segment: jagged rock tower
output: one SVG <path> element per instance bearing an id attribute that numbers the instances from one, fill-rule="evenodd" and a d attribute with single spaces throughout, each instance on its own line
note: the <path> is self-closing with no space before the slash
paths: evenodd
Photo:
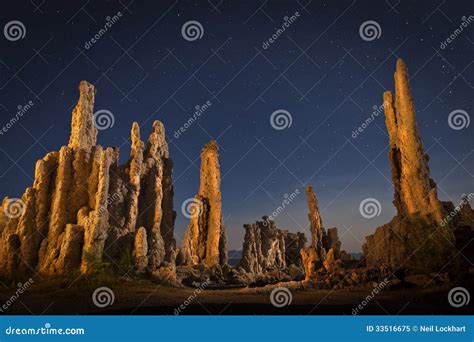
<path id="1" fill-rule="evenodd" d="M 145 151 L 137 122 L 132 125 L 132 148 L 129 162 L 122 166 L 118 166 L 119 152 L 117 148 L 104 148 L 96 144 L 97 130 L 94 125 L 93 109 L 96 90 L 93 85 L 83 81 L 79 85 L 80 98 L 72 114 L 71 133 L 69 143 L 57 152 L 51 152 L 37 162 L 34 183 L 15 204 L 21 209 L 13 214 L 11 202 L 7 197 L 2 202 L 3 209 L 0 214 L 0 278 L 10 278 L 38 272 L 44 275 L 69 274 L 73 272 L 88 273 L 103 269 L 104 263 L 151 272 L 166 263 L 174 263 L 175 243 L 173 236 L 175 214 L 173 210 L 172 163 L 169 157 L 162 123 L 156 120 Z"/>
<path id="2" fill-rule="evenodd" d="M 307 202 L 309 211 L 308 216 L 310 222 L 311 240 L 311 246 L 315 248 L 318 256 L 323 261 L 325 257 L 325 250 L 323 246 L 323 238 L 325 234 L 324 227 L 323 229 L 322 219 L 320 215 L 319 204 L 313 189 L 311 186 L 307 186 L 305 189 L 307 196 Z"/>
<path id="3" fill-rule="evenodd" d="M 395 268 L 404 268 L 424 272 L 439 271 L 454 254 L 454 236 L 450 226 L 441 224 L 447 213 L 442 203 L 437 196 L 436 184 L 429 177 L 428 157 L 424 151 L 416 122 L 415 107 L 412 99 L 407 68 L 402 60 L 398 58 L 394 75 L 395 83 L 395 100 L 390 91 L 384 92 L 384 108 L 390 146 L 389 157 L 394 188 L 394 204 L 397 210 L 397 215 L 390 223 L 378 228 L 374 234 L 367 237 L 364 247 L 364 253 L 368 266 L 385 265 Z"/>
<path id="4" fill-rule="evenodd" d="M 195 198 L 194 204 L 194 208 L 190 210 L 191 213 L 190 222 L 184 236 L 181 250 L 179 256 L 179 263 L 183 265 L 195 265 L 202 264 L 210 268 L 227 265 L 228 261 L 226 235 L 223 223 L 222 213 L 220 183 L 220 168 L 218 158 L 218 146 L 217 142 L 213 140 L 204 146 L 201 152 L 200 183 L 199 191 Z"/>
<path id="5" fill-rule="evenodd" d="M 308 212 L 308 218 L 310 222 L 311 240 L 311 245 L 300 250 L 301 257 L 305 271 L 305 281 L 317 280 L 317 271 L 322 265 L 330 273 L 336 269 L 336 260 L 340 259 L 341 253 L 340 249 L 341 245 L 338 236 L 337 228 L 330 228 L 327 232 L 323 226 L 322 219 L 320 214 L 319 203 L 312 187 L 308 185 L 305 189 L 307 196 Z"/>

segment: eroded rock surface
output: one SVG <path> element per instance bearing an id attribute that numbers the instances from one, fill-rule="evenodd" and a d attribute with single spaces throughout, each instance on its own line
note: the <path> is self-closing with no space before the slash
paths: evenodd
<path id="1" fill-rule="evenodd" d="M 104 148 L 96 144 L 97 130 L 94 125 L 93 108 L 96 91 L 93 85 L 83 81 L 79 85 L 80 97 L 73 111 L 69 144 L 56 152 L 49 153 L 36 164 L 34 185 L 27 189 L 18 204 L 19 212 L 12 212 L 11 202 L 7 197 L 2 203 L 3 209 L 0 218 L 0 278 L 10 278 L 37 272 L 46 275 L 68 274 L 73 272 L 90 273 L 111 264 L 114 271 L 124 271 L 135 267 L 140 272 L 153 272 L 162 265 L 175 261 L 175 242 L 173 236 L 175 214 L 172 204 L 173 193 L 171 173 L 173 164 L 169 158 L 164 129 L 161 122 L 155 120 L 146 150 L 140 138 L 138 123 L 133 123 L 131 136 L 132 146 L 129 163 L 118 166 L 119 150 L 114 148 Z"/>
<path id="2" fill-rule="evenodd" d="M 244 225 L 245 233 L 242 255 L 238 268 L 242 270 L 248 274 L 248 278 L 254 281 L 260 278 L 271 277 L 277 279 L 282 278 L 288 278 L 292 272 L 296 277 L 300 276 L 302 269 L 302 262 L 298 251 L 305 246 L 306 239 L 303 233 L 292 233 L 287 230 L 283 230 L 276 227 L 275 223 L 266 216 L 264 216 L 262 221 L 257 221 L 256 223 Z"/>

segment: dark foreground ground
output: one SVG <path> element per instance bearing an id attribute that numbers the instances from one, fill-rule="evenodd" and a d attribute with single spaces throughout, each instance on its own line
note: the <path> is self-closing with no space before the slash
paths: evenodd
<path id="1" fill-rule="evenodd" d="M 271 304 L 270 297 L 271 290 L 240 288 L 199 291 L 191 288 L 174 288 L 154 283 L 147 280 L 131 281 L 115 281 L 100 279 L 81 279 L 72 284 L 63 278 L 45 282 L 35 283 L 13 300 L 17 288 L 10 290 L 3 289 L 0 293 L 1 314 L 26 314 L 43 315 L 68 314 L 157 315 L 279 315 L 352 315 L 357 306 L 363 303 L 367 296 L 373 294 L 373 286 L 342 290 L 316 290 L 292 291 L 291 303 L 283 307 L 276 307 Z M 474 313 L 472 299 L 469 304 L 457 308 L 450 305 L 448 301 L 448 293 L 454 286 L 464 286 L 472 296 L 474 292 L 474 278 L 469 279 L 458 284 L 447 284 L 423 288 L 422 286 L 406 288 L 383 289 L 358 310 L 357 315 L 395 315 L 399 314 L 406 315 L 465 315 Z M 104 285 L 112 290 L 114 298 L 113 303 L 102 308 L 97 307 L 92 300 L 94 290 Z"/>

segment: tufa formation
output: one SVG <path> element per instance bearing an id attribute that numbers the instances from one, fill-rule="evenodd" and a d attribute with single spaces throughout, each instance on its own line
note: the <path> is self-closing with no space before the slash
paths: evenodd
<path id="1" fill-rule="evenodd" d="M 395 82 L 395 99 L 390 91 L 384 92 L 384 107 L 390 147 L 389 156 L 392 178 L 394 186 L 394 204 L 397 210 L 397 215 L 388 223 L 376 229 L 375 233 L 366 237 L 366 242 L 363 247 L 366 262 L 369 267 L 387 266 L 395 270 L 404 269 L 417 273 L 439 272 L 446 267 L 446 263 L 450 262 L 450 268 L 455 269 L 458 262 L 456 246 L 460 239 L 455 237 L 458 226 L 456 220 L 446 221 L 453 203 L 443 203 L 438 199 L 436 185 L 429 175 L 428 157 L 424 150 L 416 123 L 415 106 L 412 99 L 407 68 L 402 60 L 398 59 L 394 76 Z M 469 217 L 471 210 L 468 205 L 463 207 L 466 214 L 460 214 L 457 220 Z M 469 229 L 472 237 L 472 228 Z"/>
<path id="2" fill-rule="evenodd" d="M 318 271 L 322 266 L 328 273 L 333 273 L 339 268 L 341 256 L 343 256 L 347 259 L 347 254 L 340 250 L 341 244 L 338 237 L 337 228 L 330 228 L 327 232 L 323 226 L 319 208 L 319 203 L 311 186 L 307 186 L 305 189 L 307 196 L 307 202 L 309 211 L 308 216 L 310 223 L 311 241 L 311 245 L 300 250 L 301 257 L 304 268 L 306 282 L 314 282 L 318 280 Z"/>
<path id="3" fill-rule="evenodd" d="M 395 97 L 389 92 L 384 93 L 384 107 L 389 138 L 389 155 L 397 216 L 367 237 L 363 246 L 364 260 L 356 265 L 351 256 L 341 249 L 337 228 L 324 229 L 317 198 L 311 186 L 306 187 L 311 243 L 307 248 L 304 233 L 293 233 L 277 228 L 274 222 L 264 215 L 263 221 L 244 225 L 245 235 L 241 260 L 234 269 L 228 265 L 226 234 L 223 222 L 220 185 L 221 181 L 218 145 L 214 140 L 205 145 L 201 152 L 200 181 L 199 190 L 187 211 L 191 215 L 181 248 L 177 248 L 174 233 L 175 212 L 173 206 L 172 161 L 169 156 L 163 124 L 156 120 L 146 144 L 141 140 L 139 124 L 133 123 L 131 130 L 131 152 L 127 163 L 120 165 L 118 148 L 104 148 L 96 143 L 98 131 L 94 124 L 95 87 L 84 81 L 79 84 L 80 98 L 72 113 L 71 135 L 67 145 L 37 161 L 33 185 L 26 189 L 20 200 L 4 197 L 0 214 L 0 280 L 20 279 L 26 275 L 65 276 L 110 271 L 120 274 L 133 272 L 176 286 L 244 286 L 257 287 L 263 285 L 276 286 L 287 285 L 291 288 L 338 288 L 356 286 L 389 277 L 395 284 L 414 274 L 450 272 L 462 275 L 464 259 L 473 264 L 474 212 L 468 203 L 474 194 L 464 197 L 458 206 L 438 200 L 436 184 L 430 177 L 428 162 L 416 123 L 415 110 L 408 81 L 408 71 L 403 61 L 398 59 L 395 74 Z M 458 256 L 462 250 L 464 258 Z"/>
<path id="4" fill-rule="evenodd" d="M 258 221 L 253 224 L 244 224 L 245 234 L 243 245 L 242 257 L 238 266 L 239 270 L 245 272 L 245 276 L 252 281 L 262 280 L 266 278 L 272 277 L 276 279 L 287 278 L 293 279 L 292 275 L 297 275 L 302 274 L 302 264 L 299 255 L 299 250 L 305 246 L 306 238 L 302 232 L 291 233 L 287 230 L 278 229 L 273 221 L 264 215 L 263 221 Z"/>
<path id="5" fill-rule="evenodd" d="M 223 223 L 221 204 L 220 177 L 220 170 L 218 158 L 218 146 L 217 142 L 213 140 L 204 146 L 201 152 L 200 183 L 199 191 L 191 205 L 190 212 L 190 222 L 184 236 L 182 246 L 179 255 L 178 264 L 188 266 L 203 265 L 209 268 L 221 267 L 227 265 L 228 261 L 226 235 Z"/>
<path id="6" fill-rule="evenodd" d="M 176 248 L 173 234 L 175 215 L 173 209 L 172 162 L 169 158 L 163 124 L 156 120 L 146 146 L 140 139 L 138 123 L 133 124 L 131 134 L 132 147 L 129 161 L 124 165 L 118 166 L 119 152 L 117 148 L 105 148 L 96 144 L 97 130 L 94 125 L 93 108 L 96 91 L 93 85 L 83 81 L 79 85 L 80 98 L 72 113 L 72 123 L 69 144 L 60 148 L 59 152 L 51 152 L 37 162 L 33 187 L 26 189 L 20 201 L 13 202 L 7 198 L 3 199 L 0 221 L 1 242 L 0 247 L 0 275 L 5 279 L 38 272 L 43 275 L 65 275 L 73 273 L 90 273 L 107 267 L 133 268 L 141 272 L 152 272 L 167 263 L 173 263 Z"/>

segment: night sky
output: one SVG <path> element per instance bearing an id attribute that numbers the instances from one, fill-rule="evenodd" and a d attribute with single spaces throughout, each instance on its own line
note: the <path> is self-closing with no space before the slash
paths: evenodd
<path id="1" fill-rule="evenodd" d="M 109 110 L 113 115 L 115 125 L 99 132 L 98 143 L 104 146 L 120 146 L 121 162 L 126 162 L 130 149 L 129 133 L 133 120 L 140 124 L 143 141 L 148 138 L 153 120 L 161 120 L 166 127 L 171 156 L 174 162 L 175 209 L 178 214 L 175 231 L 179 244 L 188 220 L 181 212 L 181 203 L 196 194 L 199 184 L 199 151 L 213 137 L 220 144 L 223 209 L 230 249 L 241 249 L 244 225 L 271 213 L 295 190 L 300 194 L 274 219 L 279 227 L 308 233 L 307 209 L 304 187 L 312 184 L 319 199 L 325 228 L 338 227 L 344 250 L 360 251 L 364 237 L 394 217 L 393 194 L 388 157 L 388 141 L 383 114 L 372 116 L 374 106 L 382 105 L 382 92 L 394 89 L 393 75 L 397 57 L 402 57 L 408 66 L 422 140 L 430 156 L 431 177 L 437 182 L 440 199 L 458 203 L 462 194 L 473 191 L 473 124 L 460 129 L 450 128 L 448 117 L 454 110 L 463 110 L 465 119 L 473 114 L 474 44 L 474 5 L 472 1 L 333 1 L 169 1 L 150 2 L 132 1 L 50 1 L 33 0 L 3 3 L 0 19 L 0 126 L 4 127 L 0 136 L 0 196 L 20 197 L 25 188 L 33 184 L 35 162 L 50 151 L 56 151 L 69 140 L 71 111 L 77 100 L 79 80 L 87 80 L 97 86 L 96 110 Z M 372 197 L 381 203 L 380 215 L 368 220 L 359 213 L 359 203 Z M 291 115 L 291 125 L 284 129 L 274 129 L 269 120 L 276 110 L 285 110 Z M 183 39 L 182 26 L 189 21 L 197 21 L 202 27 L 202 37 Z M 367 21 L 375 21 L 381 29 L 372 40 L 363 40 L 358 28 Z M 174 133 L 192 117 L 196 107 L 208 103 L 212 105 L 177 138 Z M 18 37 L 8 37 L 3 28 L 16 19 L 26 28 Z M 5 131 L 6 125 L 16 114 L 18 106 L 25 106 L 30 100 L 34 105 Z M 119 19 L 93 44 L 88 43 L 114 15 Z M 441 44 L 465 21 L 467 27 L 442 49 Z M 354 138 L 352 133 L 371 116 L 376 119 Z M 276 33 L 286 18 L 292 22 L 281 35 Z M 272 44 L 265 44 L 275 33 L 278 37 Z"/>

